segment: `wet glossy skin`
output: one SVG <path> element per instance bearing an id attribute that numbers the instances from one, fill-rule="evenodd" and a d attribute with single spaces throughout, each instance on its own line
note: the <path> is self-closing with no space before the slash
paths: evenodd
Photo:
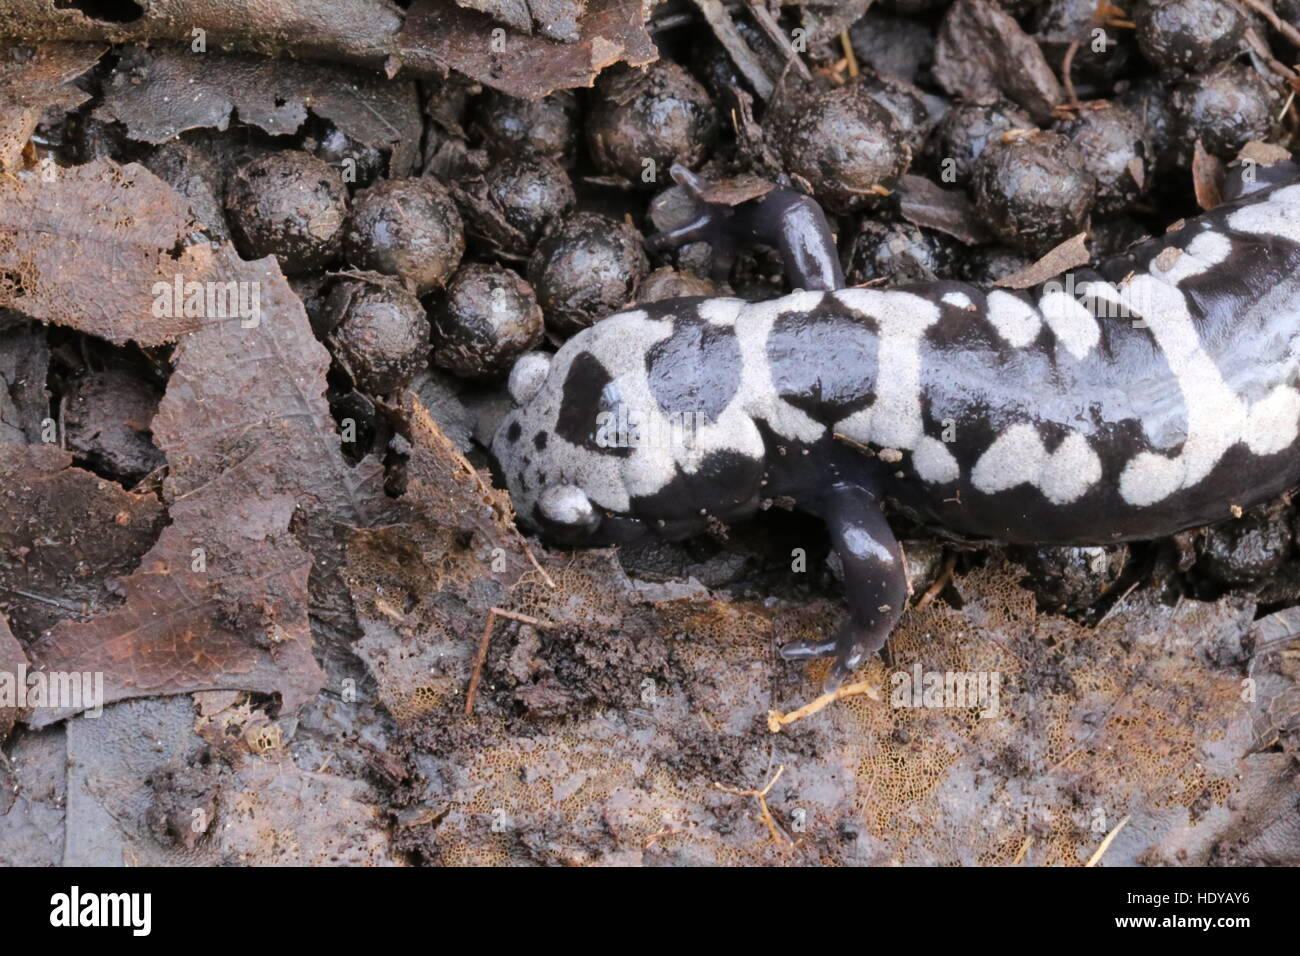
<path id="1" fill-rule="evenodd" d="M 788 658 L 834 655 L 837 680 L 883 644 L 903 608 L 907 585 L 900 551 L 882 512 L 886 502 L 957 533 L 1018 542 L 1080 544 L 1159 536 L 1226 517 L 1300 481 L 1300 188 L 1288 163 L 1253 192 L 1091 271 L 1018 294 L 945 281 L 880 290 L 806 291 L 755 305 L 732 299 L 678 299 L 620 313 L 575 336 L 551 359 L 518 366 L 511 386 L 518 403 L 492 444 L 522 521 L 558 540 L 578 544 L 626 540 L 648 530 L 676 539 L 750 516 L 764 500 L 784 495 L 825 520 L 844 567 L 851 620 L 834 639 L 782 649 Z M 775 192 L 723 219 L 711 209 L 670 241 L 733 230 L 784 249 L 796 287 L 836 290 L 841 282 L 825 220 L 803 196 Z M 606 427 L 633 418 L 635 429 Z"/>

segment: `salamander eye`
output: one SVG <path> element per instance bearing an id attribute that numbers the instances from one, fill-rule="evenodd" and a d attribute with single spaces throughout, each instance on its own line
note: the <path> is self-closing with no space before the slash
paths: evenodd
<path id="1" fill-rule="evenodd" d="M 513 402 L 519 406 L 527 404 L 540 390 L 549 372 L 552 356 L 543 352 L 529 352 L 521 356 L 514 365 L 508 379 L 508 390 Z"/>
<path id="2" fill-rule="evenodd" d="M 584 491 L 575 485 L 569 484 L 550 485 L 540 493 L 537 504 L 539 514 L 552 531 L 590 533 L 599 525 L 601 520 Z"/>

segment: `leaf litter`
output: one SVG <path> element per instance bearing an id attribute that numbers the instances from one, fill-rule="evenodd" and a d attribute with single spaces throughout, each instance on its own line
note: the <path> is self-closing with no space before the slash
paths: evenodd
<path id="1" fill-rule="evenodd" d="M 393 438 L 388 473 L 373 456 L 349 466 L 324 397 L 328 358 L 274 261 L 243 262 L 203 224 L 185 198 L 141 167 L 100 160 L 39 184 L 31 171 L 0 180 L 0 306 L 111 341 L 160 349 L 174 368 L 151 428 L 168 472 L 130 492 L 78 467 L 58 448 L 5 449 L 4 464 L 34 502 L 71 501 L 58 547 L 108 556 L 76 593 L 66 591 L 76 566 L 42 560 L 33 527 L 3 528 L 25 559 L 3 565 L 0 587 L 78 597 L 64 606 L 0 591 L 15 627 L 0 656 L 52 669 L 103 669 L 109 689 L 108 719 L 35 729 L 64 715 L 39 715 L 10 744 L 19 780 L 66 760 L 76 766 L 62 793 L 19 789 L 10 814 L 0 803 L 0 858 L 100 862 L 971 863 L 1082 864 L 1105 850 L 1103 863 L 1295 862 L 1287 799 L 1294 785 L 1294 672 L 1280 631 L 1265 630 L 1248 595 L 1167 607 L 1146 590 L 1123 599 L 1095 629 L 1041 613 L 996 552 L 952 581 L 952 600 L 915 608 L 895 635 L 893 671 L 874 661 L 858 675 L 863 691 L 769 732 L 769 714 L 800 712 L 823 673 L 778 662 L 775 645 L 832 631 L 843 613 L 836 599 L 772 599 L 681 579 L 639 580 L 609 551 L 559 555 L 530 544 L 514 529 L 508 500 L 465 458 L 413 392 L 378 407 Z M 431 64 L 452 63 L 482 83 L 528 97 L 589 81 L 606 61 L 654 55 L 629 4 L 591 2 L 562 58 L 548 35 L 566 32 L 561 10 L 525 24 L 512 4 L 473 4 L 485 13 L 414 3 L 394 68 L 432 76 Z M 401 150 L 405 141 L 348 124 L 315 93 L 277 97 L 295 63 L 211 80 L 200 101 L 153 107 L 194 78 L 182 53 L 125 51 L 152 82 L 111 92 L 100 118 L 122 120 L 130 136 L 154 143 L 184 130 L 250 123 L 272 134 L 299 129 L 316 112 L 366 144 Z M 891 676 L 919 667 L 1002 674 L 1001 718 L 986 719 L 977 708 L 898 707 L 889 697 Z M 256 285 L 261 321 L 154 312 L 155 284 L 181 274 L 185 280 Z M 988 63 L 973 79 L 1044 112 L 1057 98 L 1045 77 L 1013 78 Z M 976 229 L 968 210 L 918 190 L 903 215 L 958 235 Z M 511 22 L 535 43 L 519 61 L 483 53 L 484 23 Z M 993 30 L 1008 49 L 1022 42 L 995 14 L 964 0 L 952 30 Z M 342 684 L 325 645 L 340 639 L 366 669 L 359 697 Z M 230 824 L 195 840 L 178 822 L 196 806 Z M 26 395 L 15 435 L 29 442 L 40 395 Z M 145 730 L 167 738 L 166 752 L 138 752 Z M 1257 701 L 1242 699 L 1242 676 L 1261 684 Z"/>

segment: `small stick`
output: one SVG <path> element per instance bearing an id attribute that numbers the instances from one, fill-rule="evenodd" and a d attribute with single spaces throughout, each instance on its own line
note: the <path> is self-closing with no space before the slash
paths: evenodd
<path id="1" fill-rule="evenodd" d="M 847 28 L 840 32 L 841 45 L 844 52 L 850 77 L 855 79 L 859 74 L 859 67 L 851 43 Z"/>
<path id="2" fill-rule="evenodd" d="M 761 0 L 751 0 L 750 7 L 751 14 L 770 39 L 780 47 L 788 61 L 792 62 L 802 78 L 807 82 L 811 82 L 813 78 L 807 67 L 793 47 L 786 33 L 775 20 L 769 10 L 762 4 Z"/>
<path id="3" fill-rule="evenodd" d="M 533 566 L 539 573 L 547 585 L 552 589 L 556 589 L 557 585 L 544 568 L 539 563 L 528 545 L 527 540 L 520 534 L 520 540 L 524 553 Z"/>
<path id="4" fill-rule="evenodd" d="M 843 433 L 833 432 L 833 438 L 842 442 L 856 449 L 870 457 L 875 457 L 876 451 L 868 445 L 851 438 Z"/>
<path id="5" fill-rule="evenodd" d="M 832 692 L 823 694 L 799 708 L 786 714 L 773 710 L 768 713 L 768 730 L 773 733 L 779 733 L 782 727 L 796 722 L 814 714 L 836 701 L 853 696 L 865 695 L 878 702 L 881 698 L 878 689 L 869 682 L 864 681 L 845 685 Z"/>
<path id="6" fill-rule="evenodd" d="M 1031 835 L 1026 837 L 1017 854 L 1013 861 L 1012 865 L 1017 866 L 1021 864 L 1025 857 L 1033 842 L 1033 837 Z"/>
<path id="7" fill-rule="evenodd" d="M 473 711 L 482 670 L 497 617 L 502 617 L 542 628 L 554 627 L 554 624 L 520 613 L 493 606 L 489 610 L 487 619 L 475 658 L 464 709 L 464 716 L 471 716 Z"/>
<path id="8" fill-rule="evenodd" d="M 1255 29 L 1249 29 L 1246 34 L 1247 41 L 1257 56 L 1268 65 L 1271 70 L 1280 76 L 1288 80 L 1295 79 L 1297 75 L 1294 70 L 1274 58 L 1267 44 Z M 1286 112 L 1285 106 L 1282 113 Z"/>
<path id="9" fill-rule="evenodd" d="M 1112 830 L 1108 833 L 1092 856 L 1085 865 L 1086 868 L 1094 867 L 1101 859 L 1117 835 L 1129 822 L 1131 818 L 1127 813 Z"/>
<path id="10" fill-rule="evenodd" d="M 1260 0 L 1241 0 L 1245 5 L 1261 15 L 1276 30 L 1296 46 L 1300 46 L 1300 30 L 1283 20 L 1275 13 L 1270 4 L 1265 3 Z"/>
<path id="11" fill-rule="evenodd" d="M 720 783 L 714 782 L 714 788 L 726 793 L 739 796 L 751 796 L 757 798 L 761 809 L 760 821 L 766 824 L 768 828 L 771 842 L 779 843 L 782 839 L 766 801 L 766 796 L 782 775 L 785 768 L 782 764 L 774 775 L 762 790 L 742 789 L 728 787 Z"/>
<path id="12" fill-rule="evenodd" d="M 1064 55 L 1061 68 L 1063 85 L 1069 98 L 1069 107 L 1077 110 L 1080 105 L 1073 82 L 1071 74 L 1074 59 L 1081 45 L 1080 41 L 1076 40 L 1070 44 Z"/>
<path id="13" fill-rule="evenodd" d="M 938 596 L 952 579 L 957 557 L 956 552 L 949 552 L 939 575 L 918 600 L 913 608 L 918 610 L 924 608 Z"/>

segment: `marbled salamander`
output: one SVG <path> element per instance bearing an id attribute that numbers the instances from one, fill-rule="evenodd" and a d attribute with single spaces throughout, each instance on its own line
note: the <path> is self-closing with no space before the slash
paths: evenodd
<path id="1" fill-rule="evenodd" d="M 1091 544 L 1164 536 L 1268 499 L 1300 481 L 1300 169 L 1289 162 L 1258 170 L 1255 183 L 1230 182 L 1232 201 L 1099 265 L 1022 293 L 942 280 L 881 290 L 845 288 L 826 220 L 812 200 L 781 190 L 731 211 L 705 205 L 696 223 L 656 239 L 662 245 L 708 237 L 729 261 L 729 240 L 752 239 L 780 248 L 797 292 L 757 304 L 733 298 L 680 299 L 628 309 L 577 334 L 552 356 L 532 352 L 519 360 L 509 382 L 516 408 L 502 422 L 491 447 L 522 523 L 561 543 L 595 545 L 631 540 L 649 529 L 674 540 L 753 515 L 763 500 L 786 496 L 826 522 L 844 567 L 850 619 L 836 638 L 782 648 L 788 660 L 834 655 L 836 681 L 883 645 L 904 607 L 907 587 L 901 551 L 882 511 L 884 502 L 957 533 L 1022 543 Z"/>

